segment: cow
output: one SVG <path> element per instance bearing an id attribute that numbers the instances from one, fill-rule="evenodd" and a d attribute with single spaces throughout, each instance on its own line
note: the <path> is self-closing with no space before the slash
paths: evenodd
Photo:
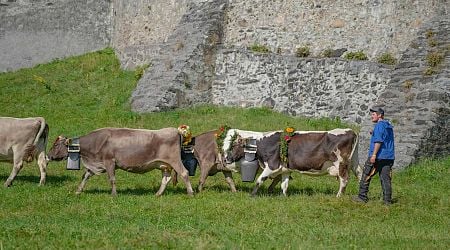
<path id="1" fill-rule="evenodd" d="M 225 161 L 225 156 L 223 152 L 227 152 L 230 145 L 229 141 L 235 133 L 246 137 L 261 138 L 271 132 L 256 132 L 229 128 L 224 131 L 222 126 L 220 129 L 216 130 L 208 131 L 194 137 L 194 142 L 193 148 L 194 156 L 197 160 L 201 172 L 199 181 L 198 192 L 202 191 L 207 177 L 214 175 L 219 172 L 223 173 L 226 181 L 233 193 L 237 191 L 232 177 L 232 173 L 237 171 L 233 163 L 227 165 Z M 225 133 L 222 149 L 219 151 L 218 137 L 221 133 Z"/>
<path id="2" fill-rule="evenodd" d="M 236 187 L 233 178 L 232 173 L 236 171 L 234 164 L 227 164 L 225 161 L 226 153 L 230 146 L 230 141 L 234 134 L 238 134 L 242 136 L 256 138 L 261 138 L 272 132 L 257 132 L 230 128 L 225 131 L 221 129 L 206 132 L 199 135 L 195 136 L 194 153 L 195 158 L 197 159 L 201 174 L 199 180 L 198 191 L 201 192 L 205 183 L 207 177 L 216 174 L 217 172 L 221 172 L 225 175 L 225 180 L 228 184 L 232 192 L 236 192 Z M 219 150 L 218 140 L 217 135 L 221 133 L 226 133 L 223 142 L 222 150 Z"/>
<path id="3" fill-rule="evenodd" d="M 167 185 L 171 178 L 171 172 L 173 168 L 182 178 L 185 183 L 188 195 L 192 196 L 193 192 L 191 184 L 188 177 L 188 173 L 181 161 L 181 136 L 176 128 L 165 128 L 157 130 L 133 129 L 125 128 L 101 128 L 91 132 L 86 135 L 79 137 L 80 154 L 81 160 L 86 169 L 81 182 L 75 194 L 81 194 L 87 181 L 92 175 L 107 172 L 112 189 L 111 194 L 116 197 L 115 172 L 116 168 L 135 173 L 145 173 L 154 169 L 160 169 L 163 174 L 162 182 L 160 187 L 156 194 L 158 196 L 162 195 Z M 55 141 L 48 153 L 48 159 L 58 161 L 67 159 L 68 155 L 68 148 L 72 140 L 60 135 Z"/>
<path id="4" fill-rule="evenodd" d="M 39 186 L 44 185 L 46 180 L 46 170 L 48 161 L 47 160 L 45 151 L 48 139 L 49 128 L 44 118 L 40 117 L 30 118 L 22 118 L 0 117 L 0 161 L 9 162 L 13 162 L 13 168 L 11 173 L 4 184 L 5 188 L 11 186 L 14 179 L 22 168 L 23 166 L 23 162 L 30 162 L 36 159 L 40 170 L 40 179 Z"/>
<path id="5" fill-rule="evenodd" d="M 280 141 L 282 140 L 283 132 L 276 132 L 262 138 L 257 138 L 257 150 L 256 154 L 263 171 L 258 177 L 254 188 L 251 195 L 255 196 L 260 185 L 269 177 L 275 179 L 270 188 L 271 188 L 281 179 L 282 183 L 281 186 L 283 195 L 287 196 L 287 190 L 291 172 L 297 172 L 316 176 L 328 174 L 338 177 L 340 183 L 339 190 L 336 196 L 339 197 L 344 193 L 349 177 L 349 169 L 350 167 L 359 180 L 363 169 L 358 165 L 357 151 L 358 145 L 358 137 L 356 133 L 350 129 L 335 129 L 330 131 L 313 131 L 307 132 L 297 131 L 289 138 L 287 156 L 287 164 L 281 160 L 280 149 Z M 239 160 L 244 156 L 245 137 L 238 137 L 232 144 L 226 156 L 227 163 L 231 163 Z"/>

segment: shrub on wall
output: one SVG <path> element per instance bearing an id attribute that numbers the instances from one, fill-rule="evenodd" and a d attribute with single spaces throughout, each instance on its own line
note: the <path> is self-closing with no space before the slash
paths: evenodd
<path id="1" fill-rule="evenodd" d="M 325 57 L 329 57 L 327 58 L 332 57 L 334 56 L 334 51 L 331 49 L 326 49 L 322 52 L 322 56 Z"/>
<path id="2" fill-rule="evenodd" d="M 269 48 L 263 45 L 253 44 L 249 49 L 252 51 L 262 53 L 268 53 L 270 52 Z"/>
<path id="3" fill-rule="evenodd" d="M 344 55 L 345 59 L 352 60 L 368 60 L 368 59 L 364 52 L 360 51 L 356 51 L 358 52 L 348 52 L 348 53 Z"/>
<path id="4" fill-rule="evenodd" d="M 377 58 L 377 62 L 380 63 L 389 65 L 393 65 L 397 63 L 397 59 L 392 55 L 389 53 L 384 53 Z"/>
<path id="5" fill-rule="evenodd" d="M 310 55 L 310 51 L 309 47 L 303 46 L 305 47 L 301 47 L 297 48 L 296 52 L 296 56 L 299 57 L 308 57 Z"/>

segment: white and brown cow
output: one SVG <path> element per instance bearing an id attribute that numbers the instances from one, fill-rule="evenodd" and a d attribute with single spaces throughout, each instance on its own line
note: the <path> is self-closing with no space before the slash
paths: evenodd
<path id="1" fill-rule="evenodd" d="M 86 169 L 86 171 L 76 193 L 81 193 L 87 181 L 92 175 L 107 172 L 112 188 L 112 195 L 116 195 L 115 172 L 116 168 L 135 173 L 144 173 L 156 169 L 160 169 L 163 174 L 161 186 L 156 195 L 162 195 L 168 182 L 171 180 L 171 170 L 174 169 L 182 178 L 185 183 L 188 195 L 192 195 L 193 191 L 188 177 L 188 173 L 181 161 L 181 136 L 176 128 L 166 128 L 158 130 L 133 129 L 123 128 L 101 128 L 79 138 L 80 152 L 81 160 Z M 70 140 L 64 137 L 60 136 L 56 140 L 48 154 L 49 160 L 62 160 L 68 158 L 68 147 Z"/>
<path id="2" fill-rule="evenodd" d="M 4 184 L 7 187 L 11 185 L 14 179 L 23 166 L 23 162 L 30 162 L 36 159 L 38 163 L 40 171 L 40 180 L 39 185 L 45 184 L 47 161 L 45 153 L 48 137 L 49 128 L 45 121 L 45 119 L 41 117 L 31 118 L 22 118 L 0 117 L 0 161 L 13 162 L 13 167 L 12 172 Z"/>
<path id="3" fill-rule="evenodd" d="M 358 136 L 350 129 L 335 129 L 330 131 L 320 131 L 302 132 L 298 131 L 292 136 L 288 145 L 288 163 L 284 164 L 281 160 L 280 153 L 280 137 L 283 132 L 277 132 L 264 137 L 257 139 L 257 150 L 256 155 L 263 170 L 262 174 L 258 177 L 252 195 L 256 195 L 259 186 L 269 177 L 276 179 L 270 188 L 272 188 L 281 174 L 282 183 L 281 185 L 283 194 L 286 195 L 291 172 L 295 171 L 303 174 L 316 175 L 323 175 L 328 174 L 339 177 L 340 185 L 337 197 L 341 196 L 345 190 L 349 177 L 350 167 L 359 179 L 362 172 L 357 160 Z M 237 139 L 233 144 L 230 151 L 227 155 L 227 162 L 230 163 L 238 160 L 244 156 L 245 139 Z"/>

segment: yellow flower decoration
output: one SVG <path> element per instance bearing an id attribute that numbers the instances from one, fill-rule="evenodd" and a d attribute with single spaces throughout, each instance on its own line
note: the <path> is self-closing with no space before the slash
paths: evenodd
<path id="1" fill-rule="evenodd" d="M 190 127 L 187 125 L 181 125 L 178 127 L 178 131 L 180 135 L 181 134 L 183 138 L 183 145 L 188 145 L 192 140 L 192 132 L 190 131 Z"/>
<path id="2" fill-rule="evenodd" d="M 295 129 L 292 127 L 288 127 L 281 133 L 280 138 L 280 157 L 281 161 L 287 165 L 288 161 L 288 144 L 294 134 Z"/>

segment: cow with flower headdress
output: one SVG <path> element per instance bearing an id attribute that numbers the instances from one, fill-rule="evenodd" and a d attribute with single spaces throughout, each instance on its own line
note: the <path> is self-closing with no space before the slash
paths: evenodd
<path id="1" fill-rule="evenodd" d="M 268 178 L 274 178 L 275 180 L 269 188 L 271 190 L 280 179 L 282 182 L 281 187 L 284 195 L 287 194 L 288 183 L 292 172 L 297 172 L 312 175 L 323 175 L 328 174 L 338 177 L 340 185 L 337 197 L 341 196 L 345 190 L 349 177 L 349 169 L 353 170 L 356 176 L 360 178 L 362 170 L 358 163 L 357 153 L 358 143 L 358 137 L 356 133 L 350 129 L 336 129 L 329 131 L 295 131 L 293 127 L 288 127 L 283 131 L 274 133 L 263 137 L 257 140 L 257 148 L 256 155 L 263 170 L 257 179 L 252 195 L 256 195 L 259 186 Z M 226 156 L 226 162 L 230 164 L 239 160 L 244 157 L 246 144 L 245 136 L 233 142 Z"/>
<path id="2" fill-rule="evenodd" d="M 208 176 L 212 176 L 220 172 L 224 173 L 225 179 L 232 192 L 236 192 L 235 183 L 231 174 L 238 171 L 234 163 L 227 164 L 225 160 L 228 151 L 235 140 L 237 140 L 238 134 L 240 137 L 253 138 L 261 138 L 274 132 L 263 133 L 265 132 L 260 132 L 248 131 L 230 128 L 228 125 L 223 125 L 217 129 L 202 133 L 192 138 L 190 143 L 193 145 L 193 153 L 200 169 L 200 174 L 198 190 L 200 192 L 202 191 Z M 184 130 L 180 125 L 179 130 L 183 131 Z M 174 182 L 176 182 L 176 178 L 174 178 Z"/>

